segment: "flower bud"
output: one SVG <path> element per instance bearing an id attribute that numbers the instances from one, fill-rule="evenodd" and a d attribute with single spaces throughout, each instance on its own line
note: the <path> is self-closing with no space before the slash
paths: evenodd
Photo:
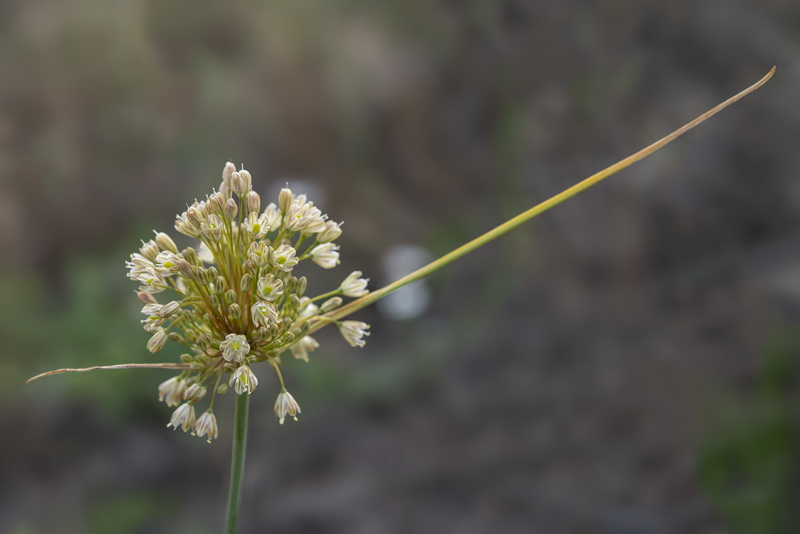
<path id="1" fill-rule="evenodd" d="M 177 246 L 170 236 L 162 232 L 158 232 L 155 237 L 155 243 L 162 249 L 175 253 L 179 252 Z"/>
<path id="2" fill-rule="evenodd" d="M 204 221 L 204 217 L 196 207 L 193 206 L 188 209 L 186 213 L 188 221 L 194 226 L 200 229 Z"/>
<path id="3" fill-rule="evenodd" d="M 252 279 L 250 273 L 245 273 L 242 277 L 240 283 L 240 289 L 242 293 L 247 293 L 250 287 L 250 286 Z"/>
<path id="4" fill-rule="evenodd" d="M 222 194 L 218 192 L 216 192 L 209 196 L 209 207 L 211 212 L 218 215 L 223 215 L 224 211 L 226 205 L 225 200 Z"/>
<path id="5" fill-rule="evenodd" d="M 224 167 L 222 173 L 222 179 L 224 184 L 230 186 L 231 179 L 232 175 L 236 170 L 235 165 L 231 162 L 227 162 Z"/>
<path id="6" fill-rule="evenodd" d="M 278 207 L 282 213 L 286 213 L 289 209 L 291 205 L 294 200 L 294 193 L 288 188 L 282 188 L 279 194 Z"/>
<path id="7" fill-rule="evenodd" d="M 179 302 L 175 301 L 171 301 L 163 306 L 160 310 L 158 315 L 163 318 L 167 318 L 173 315 L 181 306 Z"/>
<path id="8" fill-rule="evenodd" d="M 215 286 L 218 292 L 223 292 L 227 289 L 227 284 L 226 280 L 222 276 L 218 276 L 215 281 Z"/>
<path id="9" fill-rule="evenodd" d="M 233 192 L 239 196 L 242 196 L 246 191 L 244 187 L 244 180 L 243 180 L 240 172 L 233 172 L 231 178 L 231 188 Z"/>
<path id="10" fill-rule="evenodd" d="M 256 213 L 260 211 L 260 197 L 257 192 L 253 191 L 249 191 L 246 196 L 246 201 L 249 212 L 256 212 Z"/>
<path id="11" fill-rule="evenodd" d="M 238 206 L 236 201 L 229 197 L 224 207 L 224 215 L 227 219 L 232 220 L 235 218 L 238 212 Z"/>
<path id="12" fill-rule="evenodd" d="M 202 263 L 199 257 L 198 253 L 195 249 L 191 247 L 186 247 L 181 253 L 184 259 L 192 265 L 202 266 Z"/>
<path id="13" fill-rule="evenodd" d="M 239 305 L 240 304 L 233 302 L 228 308 L 228 313 L 231 318 L 235 319 L 239 319 L 241 316 L 241 309 Z"/>
<path id="14" fill-rule="evenodd" d="M 137 296 L 140 300 L 141 301 L 146 304 L 157 304 L 157 301 L 154 296 L 150 293 L 139 291 L 138 293 L 137 291 Z"/>
<path id="15" fill-rule="evenodd" d="M 248 170 L 243 169 L 239 171 L 239 173 L 242 181 L 242 185 L 243 189 L 242 195 L 245 195 L 252 190 L 252 177 Z M 239 193 L 236 194 L 239 195 Z"/>
<path id="16" fill-rule="evenodd" d="M 307 279 L 304 275 L 297 280 L 295 288 L 295 292 L 298 296 L 302 296 L 305 292 L 307 288 Z"/>
<path id="17" fill-rule="evenodd" d="M 147 349 L 152 353 L 156 353 L 162 350 L 167 340 L 167 336 L 166 332 L 162 329 L 158 329 L 153 335 L 147 343 Z"/>
<path id="18" fill-rule="evenodd" d="M 225 291 L 223 295 L 223 296 L 225 303 L 229 305 L 237 301 L 237 296 L 236 292 L 232 289 L 228 289 L 230 290 Z"/>
<path id="19" fill-rule="evenodd" d="M 320 313 L 327 313 L 341 306 L 343 301 L 340 297 L 332 297 L 324 302 L 319 309 Z"/>
<path id="20" fill-rule="evenodd" d="M 183 395 L 183 400 L 191 402 L 196 402 L 200 400 L 206 396 L 207 392 L 207 388 L 198 383 L 194 383 L 188 387 L 185 391 Z"/>
<path id="21" fill-rule="evenodd" d="M 211 346 L 212 339 L 210 334 L 206 332 L 197 337 L 195 343 L 200 349 L 205 350 Z"/>

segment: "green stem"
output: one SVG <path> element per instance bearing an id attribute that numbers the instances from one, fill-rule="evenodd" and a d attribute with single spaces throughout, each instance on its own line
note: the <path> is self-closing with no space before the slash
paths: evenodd
<path id="1" fill-rule="evenodd" d="M 369 305 L 402 287 L 421 279 L 468 253 L 491 241 L 612 175 L 645 158 L 712 116 L 760 87 L 769 80 L 776 70 L 774 66 L 763 78 L 751 86 L 716 106 L 673 132 L 632 155 L 610 166 L 522 213 L 412 273 L 345 305 L 325 316 L 329 321 L 321 321 L 313 325 L 308 333 L 312 333 L 333 321 L 339 320 Z"/>
<path id="2" fill-rule="evenodd" d="M 231 469 L 231 478 L 227 511 L 226 534 L 235 534 L 237 526 L 242 494 L 248 419 L 249 394 L 236 395 L 235 407 L 233 441 Z"/>

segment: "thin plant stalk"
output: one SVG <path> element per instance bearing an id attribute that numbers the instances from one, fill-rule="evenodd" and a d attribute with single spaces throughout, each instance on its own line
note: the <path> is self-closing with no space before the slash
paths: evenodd
<path id="1" fill-rule="evenodd" d="M 226 534 L 235 534 L 237 527 L 240 508 L 243 484 L 247 436 L 249 402 L 250 394 L 236 395 L 235 406 L 231 472 L 226 519 Z"/>
<path id="2" fill-rule="evenodd" d="M 326 315 L 326 321 L 321 321 L 313 325 L 309 333 L 318 330 L 330 322 L 339 320 L 371 304 L 406 285 L 418 281 L 468 253 L 482 246 L 605 179 L 650 155 L 717 113 L 760 87 L 772 77 L 776 69 L 774 66 L 761 80 L 694 119 L 678 129 L 648 146 L 531 208 L 491 230 L 421 268 L 332 312 Z"/>

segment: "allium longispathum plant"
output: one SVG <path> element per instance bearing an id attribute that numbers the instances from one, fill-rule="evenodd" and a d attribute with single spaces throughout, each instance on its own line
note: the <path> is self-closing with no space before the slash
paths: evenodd
<path id="1" fill-rule="evenodd" d="M 49 371 L 29 379 L 70 371 L 150 367 L 180 370 L 179 374 L 163 382 L 158 389 L 159 399 L 175 409 L 168 425 L 213 441 L 218 435 L 217 421 L 213 409 L 215 398 L 233 388 L 236 394 L 231 480 L 225 531 L 231 534 L 236 530 L 243 478 L 249 396 L 259 384 L 252 365 L 265 361 L 276 373 L 281 387 L 273 409 L 281 424 L 287 416 L 296 420 L 302 409 L 286 388 L 281 371 L 281 357 L 287 353 L 304 362 L 319 343 L 309 334 L 333 323 L 352 347 L 363 347 L 370 328 L 368 324 L 343 318 L 406 285 L 424 277 L 652 153 L 765 83 L 774 73 L 775 67 L 761 80 L 658 141 L 526 211 L 420 269 L 380 289 L 370 292 L 360 270 L 350 273 L 335 290 L 313 297 L 306 296 L 307 280 L 292 273 L 299 262 L 309 260 L 325 270 L 339 265 L 339 247 L 334 242 L 341 234 L 341 224 L 328 219 L 310 200 L 284 187 L 276 200 L 262 208 L 260 196 L 253 190 L 251 173 L 228 162 L 223 168 L 221 185 L 203 201 L 196 201 L 177 217 L 174 229 L 195 241 L 196 247 L 179 248 L 171 237 L 159 231 L 127 261 L 128 277 L 139 283 L 138 296 L 143 303 L 144 329 L 150 336 L 146 349 L 157 354 L 169 339 L 187 348 L 179 363 L 128 364 Z M 209 397 L 208 408 L 197 418 L 196 405 Z M 343 297 L 356 299 L 344 305 Z"/>

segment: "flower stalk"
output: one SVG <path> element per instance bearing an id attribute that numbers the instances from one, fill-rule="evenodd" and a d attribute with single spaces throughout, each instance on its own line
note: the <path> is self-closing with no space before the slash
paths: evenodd
<path id="1" fill-rule="evenodd" d="M 505 222 L 493 229 L 413 272 L 326 315 L 330 321 L 337 321 L 377 301 L 400 288 L 424 278 L 448 264 L 491 241 L 622 170 L 652 154 L 717 113 L 759 88 L 773 76 L 777 67 L 773 67 L 764 77 L 754 84 L 706 112 L 664 137 L 633 154 L 604 169 Z M 325 326 L 327 322 L 320 321 L 309 329 L 311 333 Z"/>
<path id="2" fill-rule="evenodd" d="M 231 468 L 231 474 L 226 519 L 226 534 L 235 534 L 237 526 L 241 502 L 244 474 L 249 406 L 250 395 L 237 395 L 235 403 L 234 423 Z"/>

